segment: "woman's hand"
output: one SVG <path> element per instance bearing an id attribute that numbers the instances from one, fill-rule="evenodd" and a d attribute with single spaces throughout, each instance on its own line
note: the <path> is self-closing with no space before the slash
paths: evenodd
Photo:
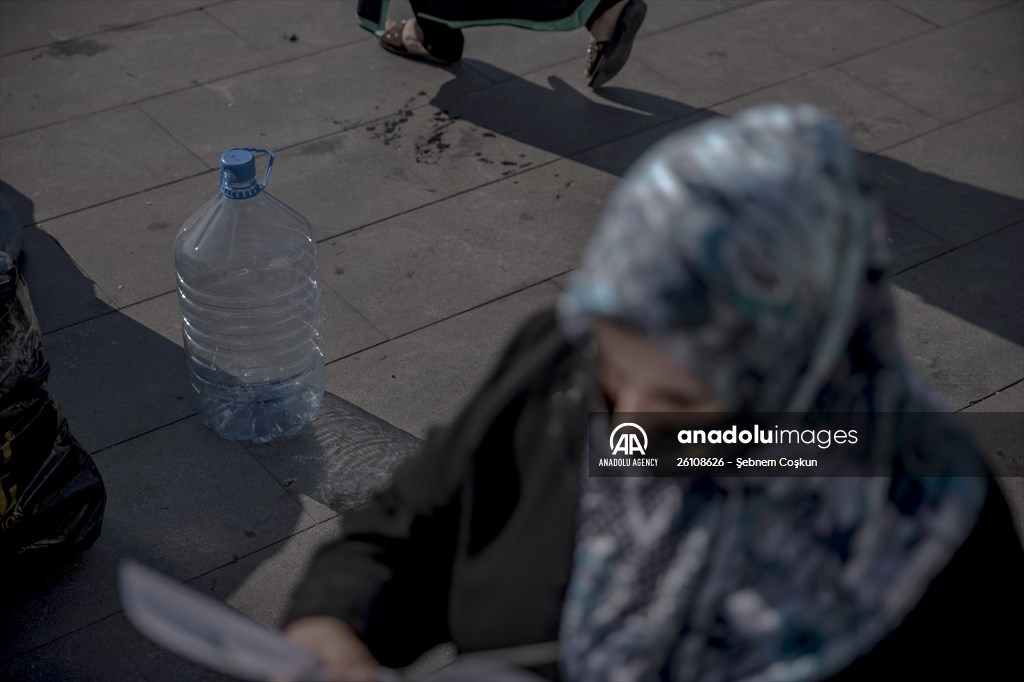
<path id="1" fill-rule="evenodd" d="M 311 652 L 326 670 L 331 679 L 340 682 L 373 682 L 376 678 L 380 665 L 365 646 L 345 623 L 333 617 L 318 616 L 302 618 L 291 623 L 284 630 L 286 636 L 295 643 Z"/>

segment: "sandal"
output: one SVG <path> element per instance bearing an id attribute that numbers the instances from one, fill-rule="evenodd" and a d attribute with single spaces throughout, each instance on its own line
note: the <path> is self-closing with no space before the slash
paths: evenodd
<path id="1" fill-rule="evenodd" d="M 380 38 L 380 44 L 386 50 L 394 54 L 414 60 L 437 65 L 448 65 L 452 63 L 431 55 L 425 46 L 421 45 L 424 51 L 423 53 L 411 51 L 406 47 L 403 38 L 404 29 L 409 20 L 405 19 L 391 25 Z"/>
<path id="2" fill-rule="evenodd" d="M 611 79 L 622 69 L 629 57 L 635 37 L 646 16 L 647 7 L 644 0 L 629 0 L 618 19 L 613 36 L 611 40 L 594 43 L 587 49 L 585 75 L 590 77 L 589 86 L 594 89 L 600 87 Z"/>

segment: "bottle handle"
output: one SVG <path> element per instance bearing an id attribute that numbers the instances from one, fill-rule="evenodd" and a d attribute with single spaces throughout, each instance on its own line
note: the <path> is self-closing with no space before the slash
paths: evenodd
<path id="1" fill-rule="evenodd" d="M 270 150 L 258 148 L 240 148 L 251 153 L 265 153 L 268 157 L 268 163 L 262 183 L 257 183 L 259 190 L 257 191 L 262 191 L 268 184 L 271 171 L 275 158 L 274 153 Z"/>

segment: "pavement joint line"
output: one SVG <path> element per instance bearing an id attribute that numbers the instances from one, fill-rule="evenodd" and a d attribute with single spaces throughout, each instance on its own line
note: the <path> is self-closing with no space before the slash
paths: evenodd
<path id="1" fill-rule="evenodd" d="M 275 63 L 274 59 L 270 54 L 266 53 L 262 47 L 251 42 L 244 36 L 236 31 L 213 13 L 205 13 L 212 19 L 237 38 L 245 45 L 262 55 L 271 64 Z"/>
<path id="2" fill-rule="evenodd" d="M 946 250 L 923 260 L 917 263 L 890 274 L 889 278 L 902 274 L 938 259 L 953 252 L 964 248 L 1021 224 L 1020 219 L 1014 218 L 1012 222 L 993 229 L 983 234 L 973 237 L 962 244 L 954 245 L 944 241 L 942 242 L 951 247 Z M 898 213 L 900 217 L 918 227 L 921 227 Z"/>
<path id="3" fill-rule="evenodd" d="M 927 234 L 935 239 L 943 245 L 951 248 L 949 250 L 957 249 L 957 245 L 949 242 L 941 236 L 934 232 L 926 226 L 919 224 L 919 222 L 909 217 L 900 211 L 887 205 L 882 201 L 882 205 L 884 209 L 889 211 L 898 217 L 910 223 Z M 1001 227 L 996 227 L 995 230 L 1001 229 Z"/>
<path id="4" fill-rule="evenodd" d="M 925 259 L 921 261 L 897 270 L 895 270 L 888 274 L 889 279 L 908 272 L 919 266 L 926 264 L 950 253 L 958 249 L 956 246 L 949 246 L 941 252 Z"/>
<path id="5" fill-rule="evenodd" d="M 208 167 L 204 170 L 187 175 L 143 189 L 133 191 L 123 195 L 54 215 L 23 224 L 21 228 L 34 227 L 40 227 L 49 222 L 118 201 L 136 196 L 151 191 L 164 188 L 174 184 L 192 179 L 208 173 L 215 173 L 217 169 Z"/>
<path id="6" fill-rule="evenodd" d="M 173 141 L 181 147 L 201 164 L 209 170 L 215 170 L 184 143 L 158 121 L 142 108 L 132 104 L 131 107 L 140 113 L 149 120 L 161 130 Z"/>
<path id="7" fill-rule="evenodd" d="M 1023 382 L 1024 382 L 1024 378 L 1019 378 L 1000 388 L 994 390 L 990 393 L 982 397 L 975 400 L 969 400 L 967 405 L 954 411 L 954 413 L 960 413 L 986 400 Z"/>
<path id="8" fill-rule="evenodd" d="M 195 7 L 168 13 L 132 23 L 112 27 L 62 40 L 54 40 L 50 42 L 16 50 L 12 52 L 0 54 L 0 58 L 4 58 L 18 55 L 50 46 L 58 43 L 84 39 L 108 33 L 120 31 L 143 24 L 193 12 L 204 12 L 206 7 L 214 7 L 219 5 L 228 4 L 229 0 L 219 0 L 200 7 Z"/>
<path id="9" fill-rule="evenodd" d="M 287 486 L 263 463 L 262 459 L 258 457 L 249 449 L 248 445 L 240 441 L 235 441 L 246 454 L 249 458 L 253 460 L 288 497 L 294 502 L 303 516 L 313 523 L 312 527 L 318 524 L 317 520 L 305 509 L 297 493 L 292 490 Z M 321 503 L 324 506 L 333 511 L 335 510 Z"/>
<path id="10" fill-rule="evenodd" d="M 959 25 L 980 17 L 1002 9 L 1012 4 L 1015 0 L 1003 0 L 1002 3 L 981 11 L 979 13 L 962 18 L 944 25 L 938 24 L 931 20 L 919 15 L 914 12 L 895 3 L 891 0 L 887 0 L 887 3 L 898 9 L 911 15 L 918 19 L 932 24 L 941 29 Z"/>
<path id="11" fill-rule="evenodd" d="M 387 339 L 387 335 L 381 330 L 370 320 L 364 316 L 362 312 L 353 307 L 347 298 L 332 285 L 324 281 L 320 281 L 319 284 L 333 292 L 337 296 L 357 315 L 374 331 L 382 337 Z"/>
<path id="12" fill-rule="evenodd" d="M 429 328 L 505 299 L 534 288 L 549 284 L 557 288 L 558 287 L 549 281 L 554 277 L 558 277 L 574 269 L 575 267 L 557 275 L 537 281 L 483 302 L 477 304 L 417 328 L 395 335 L 384 340 L 346 354 L 325 364 L 325 368 L 359 354 L 386 344 L 420 332 Z"/>
<path id="13" fill-rule="evenodd" d="M 914 112 L 940 124 L 944 124 L 945 122 L 926 112 L 911 103 L 905 101 L 896 95 L 886 91 L 875 85 L 863 79 L 858 75 L 843 68 L 843 65 L 852 60 L 847 60 L 832 67 L 841 73 L 876 93 L 880 94 L 906 107 Z M 901 142 L 894 144 L 903 144 Z"/>
<path id="14" fill-rule="evenodd" d="M 937 23 L 906 8 L 901 6 L 892 0 L 886 0 L 886 4 L 919 20 L 930 24 L 937 29 L 942 27 L 942 25 Z"/>
<path id="15" fill-rule="evenodd" d="M 154 427 L 114 443 L 102 447 L 87 453 L 91 456 L 99 455 L 118 446 L 123 445 L 138 438 L 149 435 L 164 428 L 174 425 L 197 416 L 198 412 L 193 412 L 185 416 L 178 418 L 156 427 Z M 70 430 L 74 431 L 73 424 Z"/>
<path id="16" fill-rule="evenodd" d="M 850 55 L 836 61 L 823 64 L 798 74 L 754 89 L 741 94 L 732 96 L 719 102 L 707 105 L 708 109 L 757 93 L 770 88 L 785 84 L 820 70 L 831 68 L 837 68 L 840 64 L 869 55 L 875 52 L 893 47 L 908 41 L 942 30 L 943 27 L 922 31 L 888 43 L 871 48 L 865 51 Z M 668 80 L 681 88 L 686 86 L 646 62 L 640 57 L 639 59 L 644 66 L 659 76 Z M 737 10 L 755 6 L 760 3 L 756 2 L 747 5 L 743 5 L 733 8 Z M 642 42 L 664 32 L 663 31 L 643 37 Z"/>
<path id="17" fill-rule="evenodd" d="M 938 132 L 952 126 L 966 121 L 970 119 L 990 113 L 1002 107 L 1007 106 L 1021 100 L 1020 95 L 986 108 L 947 122 L 942 122 L 942 125 L 924 132 L 919 133 L 899 142 L 894 143 L 884 148 L 872 153 L 872 154 L 879 155 L 892 150 L 897 147 L 916 140 L 927 135 Z"/>
<path id="18" fill-rule="evenodd" d="M 147 673 L 144 665 L 141 660 L 144 655 L 133 647 L 128 647 L 123 661 L 127 661 L 129 668 L 135 672 L 142 680 L 158 682 L 152 675 Z M 116 618 L 118 614 L 114 614 L 105 618 L 101 619 L 100 623 L 114 642 L 120 643 L 120 639 L 110 623 L 111 619 Z"/>

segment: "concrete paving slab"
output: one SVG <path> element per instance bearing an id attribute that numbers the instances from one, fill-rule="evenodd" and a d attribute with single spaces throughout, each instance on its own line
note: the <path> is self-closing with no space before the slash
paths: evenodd
<path id="1" fill-rule="evenodd" d="M 407 109 L 420 91 L 433 92 L 444 82 L 452 80 L 454 90 L 461 92 L 488 84 L 483 76 L 459 66 L 443 69 L 389 55 L 371 40 L 349 45 L 147 101 L 138 105 L 207 163 L 216 166 L 223 149 L 235 145 L 258 146 L 278 150 Z"/>
<path id="2" fill-rule="evenodd" d="M 203 164 L 142 112 L 130 105 L 3 139 L 0 157 L 0 177 L 34 203 L 35 221 L 41 221 L 186 177 L 207 170 Z"/>
<path id="3" fill-rule="evenodd" d="M 705 110 L 692 115 L 610 143 L 573 157 L 576 161 L 621 177 L 635 161 L 646 151 L 669 135 L 719 115 Z M 886 219 L 888 225 L 892 260 L 890 266 L 890 273 L 900 272 L 951 249 L 951 245 L 892 211 L 887 211 Z M 556 284 L 562 278 L 556 278 Z"/>
<path id="4" fill-rule="evenodd" d="M 419 450 L 420 443 L 418 439 L 328 391 L 316 418 L 294 438 L 264 445 L 246 444 L 246 449 L 283 485 L 298 499 L 308 498 L 328 512 L 343 513 L 361 505 L 388 482 L 395 467 L 406 458 Z"/>
<path id="5" fill-rule="evenodd" d="M 127 3 L 122 0 L 91 0 L 87 5 L 78 0 L 4 0 L 0 5 L 0 53 L 4 55 L 113 29 L 174 14 L 189 12 L 216 3 L 202 0 L 151 0 Z"/>
<path id="6" fill-rule="evenodd" d="M 85 272 L 108 292 L 118 308 L 174 290 L 176 285 L 172 259 L 172 244 L 183 222 L 217 191 L 217 175 L 213 171 L 45 222 L 41 228 L 57 239 Z"/>
<path id="7" fill-rule="evenodd" d="M 495 134 L 562 156 L 567 156 L 694 112 L 689 100 L 679 97 L 680 88 L 667 79 L 631 61 L 609 85 L 594 93 L 586 85 L 579 62 L 572 61 L 538 71 L 524 78 L 503 79 L 499 84 L 466 94 L 458 93 L 450 83 L 443 85 L 431 101 L 433 105 Z M 478 61 L 467 59 L 464 63 L 476 69 L 483 68 Z"/>
<path id="8" fill-rule="evenodd" d="M 661 34 L 638 40 L 631 57 L 680 85 L 687 104 L 700 107 L 712 105 L 899 41 L 932 29 L 932 25 L 890 5 L 858 2 L 766 2 L 753 4 Z"/>
<path id="9" fill-rule="evenodd" d="M 306 216 L 312 222 L 317 240 L 323 240 L 439 200 L 555 159 L 555 155 L 530 145 L 501 137 L 490 131 L 448 114 L 428 104 L 425 90 L 410 106 L 385 119 L 307 143 L 280 155 L 270 189 L 274 194 Z M 322 262 L 321 267 L 327 269 L 330 263 Z"/>
<path id="10" fill-rule="evenodd" d="M 733 10 L 757 0 L 647 0 L 648 12 L 643 25 L 638 35 L 642 37 L 648 35 L 661 32 Z"/>
<path id="11" fill-rule="evenodd" d="M 564 291 L 567 288 L 569 279 L 575 271 L 575 269 L 570 271 L 552 279 L 551 283 L 558 287 L 560 291 Z"/>
<path id="12" fill-rule="evenodd" d="M 981 425 L 990 427 L 976 432 L 980 445 L 984 448 L 1013 514 L 1019 537 L 1024 543 L 1024 476 L 997 476 L 1001 471 L 1012 470 L 1018 473 L 1024 465 L 1024 382 L 1019 382 L 965 409 L 965 419 L 971 420 L 974 413 L 1010 413 L 1016 416 L 1011 419 L 1019 426 L 1015 431 L 1006 428 L 1003 419 L 978 421 Z"/>
<path id="13" fill-rule="evenodd" d="M 0 62 L 0 135 L 5 136 L 59 122 L 261 66 L 270 60 L 205 12 L 197 10 L 94 35 L 3 58 Z"/>
<path id="14" fill-rule="evenodd" d="M 323 284 L 321 288 L 324 319 L 324 348 L 325 362 L 332 362 L 346 356 L 387 340 L 385 335 L 377 329 L 360 313 L 331 287 Z"/>
<path id="15" fill-rule="evenodd" d="M 637 160 L 652 147 L 675 132 L 697 125 L 704 121 L 720 116 L 715 111 L 700 109 L 690 114 L 625 137 L 620 138 L 570 157 L 575 161 L 621 178 Z"/>
<path id="16" fill-rule="evenodd" d="M 840 64 L 838 68 L 941 121 L 950 122 L 981 112 L 1021 97 L 1024 92 L 1024 47 L 1020 38 L 1024 28 L 1024 4 L 1013 3 L 1005 7 Z"/>
<path id="17" fill-rule="evenodd" d="M 885 219 L 888 228 L 891 259 L 888 270 L 890 274 L 900 273 L 928 260 L 953 249 L 954 247 L 897 214 L 887 210 Z"/>
<path id="18" fill-rule="evenodd" d="M 471 60 L 473 69 L 485 75 L 493 82 L 499 82 L 572 60 L 578 60 L 578 70 L 582 75 L 589 38 L 585 29 L 569 32 L 532 31 L 515 27 L 503 26 L 475 27 L 464 30 L 465 42 L 463 60 Z"/>
<path id="19" fill-rule="evenodd" d="M 103 531 L 96 544 L 65 573 L 21 578 L 18 593 L 5 595 L 6 623 L 8 635 L 0 643 L 0 656 L 23 652 L 120 611 L 116 590 L 116 569 L 121 557 L 133 558 L 179 580 L 189 580 L 277 542 L 314 523 L 288 494 L 239 444 L 223 441 L 193 417 L 99 453 L 94 458 L 104 478 L 108 496 Z"/>
<path id="20" fill-rule="evenodd" d="M 103 314 L 113 309 L 114 303 L 94 281 L 81 272 L 80 268 L 53 238 L 34 227 L 24 230 L 23 261 L 20 265 L 41 330 L 44 334 Z"/>
<path id="21" fill-rule="evenodd" d="M 1024 275 L 1018 257 L 1024 250 L 1024 223 L 1019 223 L 967 246 L 943 255 L 893 278 L 895 297 L 900 317 L 902 341 L 913 364 L 958 410 L 1024 377 Z M 983 282 L 984 286 L 971 286 L 968 282 Z"/>
<path id="22" fill-rule="evenodd" d="M 351 305 L 390 339 L 572 269 L 614 181 L 610 176 L 565 160 L 563 160 L 337 238 L 320 245 L 323 281 L 347 298 Z"/>
<path id="23" fill-rule="evenodd" d="M 227 676 L 188 661 L 154 643 L 135 629 L 122 612 L 104 619 L 101 623 L 115 639 L 117 649 L 108 653 L 112 660 L 129 661 L 134 668 L 140 671 L 148 682 L 237 682 L 237 678 Z M 83 646 L 89 645 L 83 641 Z"/>
<path id="24" fill-rule="evenodd" d="M 356 19 L 356 0 L 335 0 L 331 3 L 320 0 L 263 0 L 259 2 L 235 2 L 210 7 L 207 12 L 240 36 L 251 46 L 277 62 L 362 40 L 372 39 L 372 34 L 359 26 Z"/>
<path id="25" fill-rule="evenodd" d="M 51 365 L 50 390 L 67 417 L 72 431 L 87 450 L 92 452 L 157 428 L 195 413 L 185 374 L 184 355 L 179 345 L 169 340 L 177 304 L 173 297 L 161 297 L 134 306 L 123 313 L 116 311 L 46 335 L 43 339 L 44 350 Z M 162 326 L 163 335 L 152 330 Z"/>
<path id="26" fill-rule="evenodd" d="M 327 389 L 417 437 L 424 438 L 430 426 L 449 422 L 483 381 L 505 346 L 521 323 L 533 313 L 554 304 L 559 290 L 548 281 L 329 365 L 327 375 Z"/>
<path id="27" fill-rule="evenodd" d="M 893 4 L 912 13 L 917 16 L 942 26 L 960 22 L 971 17 L 988 12 L 1001 6 L 1008 4 L 1009 0 L 890 0 Z"/>
<path id="28" fill-rule="evenodd" d="M 868 159 L 887 207 L 952 244 L 960 245 L 1017 221 L 1024 213 L 1024 101 L 1020 100 L 930 133 Z"/>
<path id="29" fill-rule="evenodd" d="M 859 149 L 870 152 L 876 152 L 922 134 L 941 125 L 939 122 L 833 68 L 824 68 L 786 82 L 728 102 L 715 108 L 717 112 L 733 114 L 748 107 L 763 103 L 796 102 L 815 104 L 827 110 L 842 123 Z"/>
<path id="30" fill-rule="evenodd" d="M 339 517 L 311 527 L 269 547 L 245 557 L 237 562 L 221 567 L 190 582 L 189 586 L 229 605 L 269 627 L 277 628 L 281 626 L 293 590 L 304 576 L 312 559 L 320 548 L 340 536 L 343 520 Z"/>
<path id="31" fill-rule="evenodd" d="M 129 682 L 144 682 L 148 679 L 134 663 L 101 621 L 88 626 L 7 662 L 0 662 L 0 678 L 20 682 L 95 682 L 99 680 L 115 680 Z"/>

